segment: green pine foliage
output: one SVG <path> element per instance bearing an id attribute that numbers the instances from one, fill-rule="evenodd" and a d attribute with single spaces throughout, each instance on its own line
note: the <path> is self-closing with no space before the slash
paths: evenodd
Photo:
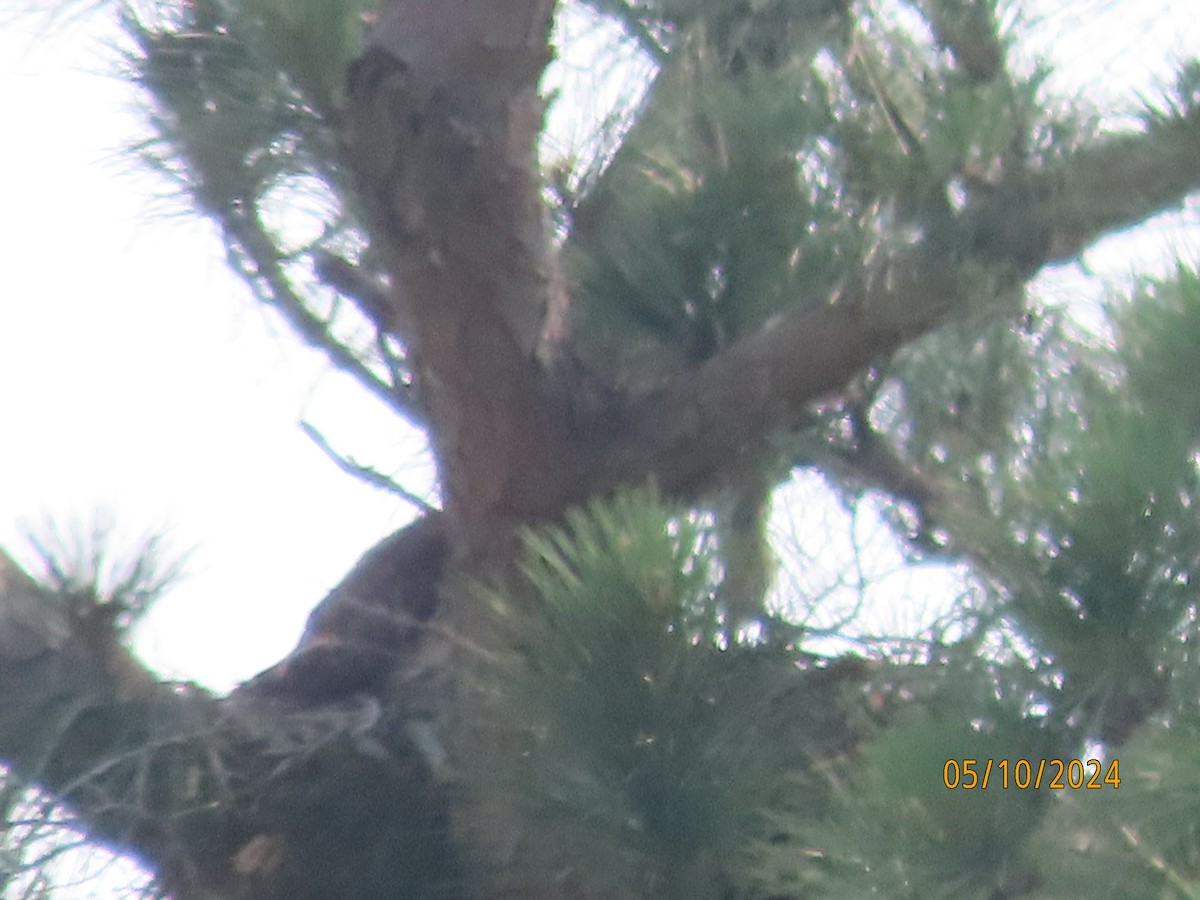
<path id="1" fill-rule="evenodd" d="M 1182 267 L 1173 278 L 1146 282 L 1110 311 L 1118 343 L 1110 349 L 1073 342 L 1053 322 L 997 329 L 944 361 L 956 377 L 944 390 L 941 426 L 919 435 L 897 418 L 890 429 L 912 454 L 920 444 L 931 471 L 961 490 L 940 510 L 957 540 L 976 539 L 987 548 L 976 554 L 959 547 L 992 585 L 988 608 L 963 621 L 963 638 L 930 648 L 930 657 L 899 656 L 872 669 L 837 710 L 847 739 L 834 748 L 801 727 L 782 745 L 772 716 L 784 686 L 804 692 L 787 674 L 808 664 L 801 631 L 782 641 L 738 642 L 720 615 L 721 543 L 709 521 L 664 506 L 651 493 L 626 493 L 572 514 L 565 528 L 530 532 L 523 572 L 538 603 L 518 604 L 493 591 L 493 607 L 523 639 L 523 653 L 503 679 L 496 717 L 524 728 L 526 750 L 507 783 L 546 820 L 585 823 L 594 843 L 640 854 L 667 886 L 672 871 L 691 871 L 712 853 L 732 861 L 734 896 L 795 897 L 1193 896 L 1198 876 L 1193 821 L 1200 810 L 1191 775 L 1195 693 L 1190 576 L 1197 542 L 1191 517 L 1196 435 L 1191 379 L 1200 300 L 1196 272 Z M 1020 788 L 1018 761 L 1062 760 L 1092 760 L 1067 774 L 1050 763 L 1040 789 Z M 919 347 L 890 375 L 907 390 L 924 378 L 930 348 Z M 968 759 L 980 778 L 991 759 L 990 786 L 966 789 Z M 961 392 L 974 389 L 993 412 L 972 423 L 976 408 Z M 999 360 L 1014 372 L 1012 380 L 993 378 Z M 948 332 L 929 341 L 946 351 L 954 345 Z M 1069 784 L 1098 772 L 1097 788 Z"/>
<path id="2" fill-rule="evenodd" d="M 1041 895 L 1069 900 L 1093 898 L 1100 900 L 1139 897 L 1179 900 L 1200 896 L 1200 833 L 1197 826 L 1200 809 L 1200 745 L 1193 715 L 1190 721 L 1175 720 L 1170 727 L 1147 728 L 1115 754 L 1102 761 L 1107 772 L 1113 761 L 1119 762 L 1120 788 L 1081 792 L 1065 791 L 1048 810 L 1045 818 L 1025 843 L 1024 852 L 1040 874 Z"/>
<path id="3" fill-rule="evenodd" d="M 747 825 L 763 796 L 758 752 L 745 736 L 762 701 L 758 679 L 741 686 L 716 682 L 724 655 L 713 603 L 714 574 L 709 537 L 683 516 L 673 515 L 649 493 L 628 493 L 571 515 L 566 527 L 530 533 L 523 571 L 540 603 L 538 614 L 506 622 L 524 637 L 525 654 L 499 709 L 500 718 L 526 721 L 533 742 L 518 774 L 528 801 L 544 808 L 543 814 L 581 820 L 647 854 L 675 859 L 718 847 Z"/>
<path id="4" fill-rule="evenodd" d="M 1019 330 L 1007 326 L 963 346 L 946 331 L 913 348 L 891 373 L 905 410 L 925 415 L 891 423 L 894 439 L 952 489 L 938 510 L 958 551 L 994 582 L 989 603 L 999 621 L 978 620 L 993 636 L 937 658 L 949 682 L 939 681 L 936 667 L 907 667 L 898 678 L 916 700 L 865 748 L 830 820 L 807 826 L 799 815 L 791 821 L 796 844 L 821 848 L 820 865 L 809 862 L 782 882 L 806 886 L 798 896 L 991 897 L 1193 897 L 1197 889 L 1194 823 L 1200 810 L 1193 787 L 1195 698 L 1194 597 L 1189 583 L 1196 562 L 1195 487 L 1195 334 L 1200 308 L 1196 271 L 1182 266 L 1171 278 L 1144 281 L 1130 296 L 1109 306 L 1116 344 L 1108 349 L 1070 339 L 1052 321 Z M 982 760 L 1100 759 L 1102 775 L 1115 770 L 1120 785 L 1102 780 L 1096 789 L 950 791 L 941 782 L 941 764 L 968 756 Z M 1005 367 L 1032 374 L 1009 380 Z"/>
<path id="5" fill-rule="evenodd" d="M 37 560 L 36 571 L 42 586 L 63 599 L 77 619 L 98 618 L 126 638 L 134 626 L 148 614 L 156 602 L 184 577 L 188 555 L 172 552 L 166 534 L 154 533 L 144 536 L 125 553 L 119 549 L 111 513 L 97 510 L 89 524 L 66 525 L 50 520 L 27 531 L 27 539 Z"/>
<path id="6" fill-rule="evenodd" d="M 480 733 L 515 732 L 520 750 L 498 782 L 565 841 L 575 840 L 589 858 L 634 856 L 657 896 L 710 896 L 713 885 L 699 886 L 692 880 L 698 871 L 727 878 L 731 869 L 749 884 L 759 864 L 758 845 L 777 835 L 777 805 L 782 795 L 800 803 L 810 819 L 831 802 L 831 773 L 840 767 L 839 752 L 870 727 L 865 716 L 848 728 L 862 695 L 819 670 L 802 671 L 810 662 L 788 638 L 740 644 L 717 610 L 719 571 L 714 535 L 693 516 L 667 506 L 650 491 L 630 491 L 572 513 L 565 526 L 528 532 L 524 560 L 525 602 L 514 602 L 512 589 L 485 591 L 498 622 L 518 635 L 519 657 L 500 663 L 488 722 Z"/>
<path id="7" fill-rule="evenodd" d="M 127 60 L 134 78 L 156 102 L 151 122 L 156 136 L 142 145 L 143 155 L 154 166 L 177 180 L 206 215 L 219 213 L 235 204 L 254 204 L 266 190 L 282 179 L 320 167 L 327 170 L 335 155 L 324 119 L 332 114 L 346 66 L 357 53 L 358 44 L 346 35 L 354 27 L 360 39 L 363 26 L 354 9 L 320 1 L 309 4 L 287 4 L 288 15 L 266 18 L 271 2 L 228 5 L 215 0 L 198 0 L 176 16 L 140 17 L 130 10 L 124 16 L 125 27 L 135 46 Z M 301 23 L 320 17 L 336 19 L 317 29 Z M 312 48 L 303 42 L 320 39 L 331 45 Z"/>
<path id="8" fill-rule="evenodd" d="M 767 4 L 763 12 L 735 21 L 739 5 L 713 3 L 713 13 L 703 8 L 671 10 L 679 34 L 612 160 L 597 160 L 583 176 L 584 193 L 573 210 L 567 257 L 571 276 L 583 293 L 579 324 L 587 338 L 586 361 L 621 383 L 699 363 L 778 312 L 828 290 L 837 278 L 839 253 L 857 253 L 857 227 L 832 211 L 834 187 L 802 177 L 802 168 L 817 169 L 833 114 L 825 86 L 810 66 L 823 41 L 845 29 L 844 13 L 834 4 L 823 5 L 806 21 L 810 30 L 772 28 L 770 16 L 783 16 L 783 4 Z"/>

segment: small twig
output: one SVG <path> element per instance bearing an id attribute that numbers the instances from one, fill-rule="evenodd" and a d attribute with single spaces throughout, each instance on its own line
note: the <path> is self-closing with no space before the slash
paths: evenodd
<path id="1" fill-rule="evenodd" d="M 323 352 L 334 366 L 350 375 L 413 425 L 420 428 L 424 423 L 409 388 L 403 385 L 389 384 L 379 378 L 345 345 L 333 335 L 330 324 L 314 314 L 295 291 L 279 263 L 281 254 L 253 216 L 247 215 L 234 207 L 217 213 L 225 232 L 228 255 L 233 268 L 250 286 L 260 301 L 278 310 L 307 344 Z"/>
<path id="2" fill-rule="evenodd" d="M 615 20 L 629 38 L 657 65 L 663 65 L 668 55 L 667 50 L 638 13 L 629 3 L 622 0 L 592 0 L 589 4 L 602 15 L 606 15 Z"/>
<path id="3" fill-rule="evenodd" d="M 383 286 L 367 274 L 360 268 L 327 249 L 318 249 L 312 253 L 314 271 L 321 280 L 340 294 L 350 298 L 380 331 L 387 331 L 390 314 L 390 300 Z"/>
<path id="4" fill-rule="evenodd" d="M 382 331 L 377 330 L 375 341 L 376 349 L 379 355 L 387 369 L 393 385 L 396 390 L 411 391 L 411 374 L 404 367 L 405 359 L 393 351 L 389 345 L 389 335 Z"/>
<path id="5" fill-rule="evenodd" d="M 349 457 L 343 456 L 333 449 L 323 434 L 310 423 L 302 421 L 299 425 L 305 433 L 342 471 L 370 485 L 397 495 L 424 513 L 436 512 L 436 508 L 423 499 L 405 488 L 388 476 L 371 467 L 359 463 Z"/>

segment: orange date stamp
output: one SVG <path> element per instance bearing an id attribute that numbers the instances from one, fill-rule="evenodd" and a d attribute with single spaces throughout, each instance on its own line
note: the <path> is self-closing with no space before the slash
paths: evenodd
<path id="1" fill-rule="evenodd" d="M 1097 759 L 1081 760 L 1043 759 L 1037 760 L 1019 759 L 981 760 L 970 758 L 957 759 L 951 758 L 943 766 L 943 784 L 949 790 L 985 789 L 992 785 L 1003 789 L 1038 790 L 1044 786 L 1050 789 L 1063 790 L 1118 788 L 1120 784 L 1119 760 L 1113 759 L 1105 763 Z"/>

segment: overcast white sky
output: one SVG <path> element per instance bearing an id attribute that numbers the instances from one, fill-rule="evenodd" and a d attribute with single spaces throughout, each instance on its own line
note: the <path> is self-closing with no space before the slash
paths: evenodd
<path id="1" fill-rule="evenodd" d="M 208 226 L 185 214 L 155 177 L 140 172 L 123 147 L 144 134 L 130 88 L 111 74 L 115 62 L 100 15 L 55 28 L 8 13 L 22 0 L 0 0 L 0 120 L 8 137 L 0 143 L 5 215 L 0 223 L 0 546 L 20 549 L 19 526 L 50 514 L 63 519 L 88 518 L 97 508 L 110 508 L 131 539 L 146 529 L 167 525 L 177 546 L 194 549 L 189 578 L 164 601 L 139 634 L 139 649 L 164 674 L 225 688 L 271 664 L 292 647 L 309 609 L 368 546 L 409 518 L 411 509 L 342 475 L 300 432 L 296 423 L 306 418 L 365 461 L 391 468 L 416 461 L 409 440 L 381 408 L 326 369 L 320 357 L 297 347 L 282 325 L 252 303 L 244 287 L 226 271 L 219 242 Z M 1041 50 L 1072 60 L 1070 85 L 1085 85 L 1131 104 L 1170 68 L 1165 59 L 1200 49 L 1200 13 L 1194 3 L 1093 3 L 1050 4 Z M 428 475 L 422 471 L 409 486 L 427 491 Z M 1100 11 L 1081 26 L 1080 9 Z"/>

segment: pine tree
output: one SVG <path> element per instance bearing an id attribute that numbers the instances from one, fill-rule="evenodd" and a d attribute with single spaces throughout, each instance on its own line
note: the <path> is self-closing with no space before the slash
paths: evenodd
<path id="1" fill-rule="evenodd" d="M 499 898 L 1186 897 L 1200 893 L 1196 606 L 1189 584 L 1196 557 L 1200 273 L 1184 264 L 1107 302 L 1108 341 L 1088 338 L 1027 290 L 1037 272 L 1180 202 L 1200 185 L 1200 62 L 1187 62 L 1134 126 L 1115 132 L 1049 94 L 1047 71 L 1014 58 L 1022 20 L 991 0 L 850 3 L 839 0 L 473 0 L 453 4 L 343 0 L 182 0 L 114 6 L 129 38 L 127 63 L 156 134 L 137 149 L 221 229 L 233 269 L 311 345 L 431 439 L 444 502 L 373 548 L 318 607 L 291 655 L 226 696 L 154 680 L 127 646 L 128 627 L 169 580 L 152 546 L 123 569 L 43 542 L 47 573 L 39 583 L 0 553 L 0 743 L 8 824 L 0 870 L 11 889 L 49 890 L 34 864 L 63 813 L 93 842 L 133 856 L 154 874 L 154 890 L 179 898 Z M 769 544 L 772 497 L 797 472 L 819 473 L 849 511 L 874 509 L 913 565 L 958 566 L 963 595 L 906 634 L 885 632 L 775 572 L 787 549 Z M 618 27 L 610 52 L 647 77 L 642 98 L 577 154 L 538 161 L 553 16 L 565 10 Z M 297 246 L 280 211 L 315 195 L 326 221 L 318 239 Z M 407 496 L 378 471 L 356 472 Z"/>

